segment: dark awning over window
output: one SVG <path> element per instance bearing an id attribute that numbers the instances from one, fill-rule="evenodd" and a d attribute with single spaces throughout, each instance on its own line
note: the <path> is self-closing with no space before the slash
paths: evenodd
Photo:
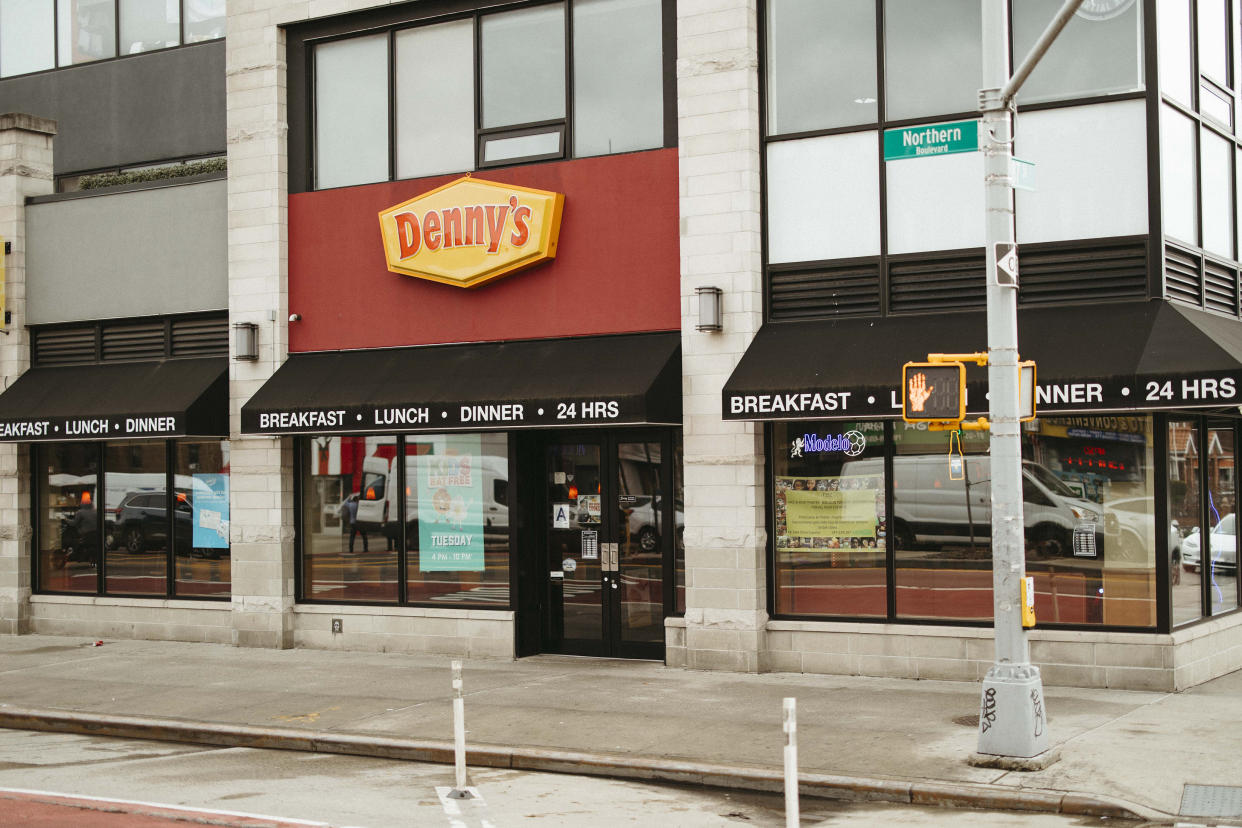
<path id="1" fill-rule="evenodd" d="M 388 433 L 621 424 L 681 424 L 680 335 L 677 331 L 587 338 L 468 344 L 392 349 L 294 354 L 242 408 L 242 433 L 254 434 Z"/>
<path id="2" fill-rule="evenodd" d="M 1045 413 L 1235 406 L 1242 403 L 1242 322 L 1168 302 L 1154 301 L 1019 310 L 1019 354 L 1037 362 L 1037 409 Z M 964 353 L 988 350 L 984 312 L 912 317 L 862 318 L 767 324 L 759 332 L 723 389 L 723 417 L 732 420 L 759 420 L 901 416 L 901 366 L 907 361 L 923 361 L 929 353 Z M 986 369 L 968 366 L 968 410 L 973 414 L 986 414 Z"/>
<path id="3" fill-rule="evenodd" d="M 107 440 L 185 436 L 228 436 L 228 383 L 226 358 L 204 358 L 30 369 L 0 395 L 0 441 Z"/>

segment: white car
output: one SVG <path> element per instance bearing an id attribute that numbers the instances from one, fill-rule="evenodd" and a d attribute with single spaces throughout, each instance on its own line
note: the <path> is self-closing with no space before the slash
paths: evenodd
<path id="1" fill-rule="evenodd" d="M 1237 543 L 1235 523 L 1235 515 L 1231 513 L 1224 516 L 1211 531 L 1209 543 L 1214 567 L 1226 572 L 1237 572 Z M 1201 533 L 1196 526 L 1182 542 L 1182 565 L 1188 571 L 1198 571 L 1201 564 Z"/>
<path id="2" fill-rule="evenodd" d="M 1124 560 L 1138 561 L 1145 559 L 1148 533 L 1153 519 L 1152 512 L 1153 505 L 1150 498 L 1142 497 L 1130 497 L 1106 502 L 1102 505 L 1104 509 L 1115 513 L 1120 523 L 1119 552 L 1120 558 Z M 1179 560 L 1182 537 L 1177 521 L 1173 519 L 1168 528 L 1168 548 L 1171 560 L 1175 563 Z"/>

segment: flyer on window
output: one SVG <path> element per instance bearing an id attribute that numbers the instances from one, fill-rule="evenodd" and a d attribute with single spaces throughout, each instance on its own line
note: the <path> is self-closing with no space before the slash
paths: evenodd
<path id="1" fill-rule="evenodd" d="M 194 548 L 221 549 L 229 549 L 229 474 L 193 474 L 192 509 L 192 542 Z"/>
<path id="2" fill-rule="evenodd" d="M 444 453 L 418 456 L 419 567 L 421 571 L 483 571 L 485 567 L 482 507 L 481 439 L 479 435 L 450 436 L 444 443 Z"/>
<path id="3" fill-rule="evenodd" d="M 846 477 L 776 477 L 775 530 L 778 546 L 797 548 L 884 548 L 884 489 L 881 475 L 859 475 Z"/>

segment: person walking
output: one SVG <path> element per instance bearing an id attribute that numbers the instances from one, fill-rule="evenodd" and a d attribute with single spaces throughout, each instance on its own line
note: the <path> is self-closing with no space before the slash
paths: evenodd
<path id="1" fill-rule="evenodd" d="M 369 553 L 367 533 L 360 529 L 357 521 L 358 503 L 358 496 L 350 496 L 342 506 L 342 519 L 347 520 L 350 528 L 349 549 L 349 554 L 355 554 L 355 539 L 360 533 L 362 540 L 364 553 Z"/>

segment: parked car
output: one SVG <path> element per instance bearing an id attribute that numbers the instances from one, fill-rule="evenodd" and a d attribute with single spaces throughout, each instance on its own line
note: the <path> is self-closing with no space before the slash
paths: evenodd
<path id="1" fill-rule="evenodd" d="M 163 549 L 167 545 L 169 528 L 166 506 L 166 493 L 162 491 L 129 493 L 114 510 L 114 521 L 116 529 L 113 535 L 113 543 L 116 548 L 122 546 L 129 552 L 135 554 L 154 549 Z M 192 547 L 193 529 L 192 521 L 193 511 L 187 493 L 177 492 L 175 514 L 178 551 L 187 551 Z"/>
<path id="2" fill-rule="evenodd" d="M 645 553 L 651 553 L 658 550 L 661 534 L 658 527 L 659 519 L 663 519 L 662 500 L 658 495 L 654 499 L 648 495 L 633 496 L 633 502 L 621 505 L 628 526 L 629 536 L 637 539 L 640 549 Z M 684 512 L 678 508 L 675 512 L 675 530 L 679 533 L 684 530 Z M 656 510 L 661 510 L 658 514 Z"/>
<path id="3" fill-rule="evenodd" d="M 1237 554 L 1236 521 L 1234 513 L 1228 513 L 1211 529 L 1209 543 L 1214 567 L 1225 573 L 1237 573 Z M 1182 542 L 1182 566 L 1188 571 L 1198 571 L 1201 565 L 1201 551 L 1202 535 L 1196 526 Z"/>

